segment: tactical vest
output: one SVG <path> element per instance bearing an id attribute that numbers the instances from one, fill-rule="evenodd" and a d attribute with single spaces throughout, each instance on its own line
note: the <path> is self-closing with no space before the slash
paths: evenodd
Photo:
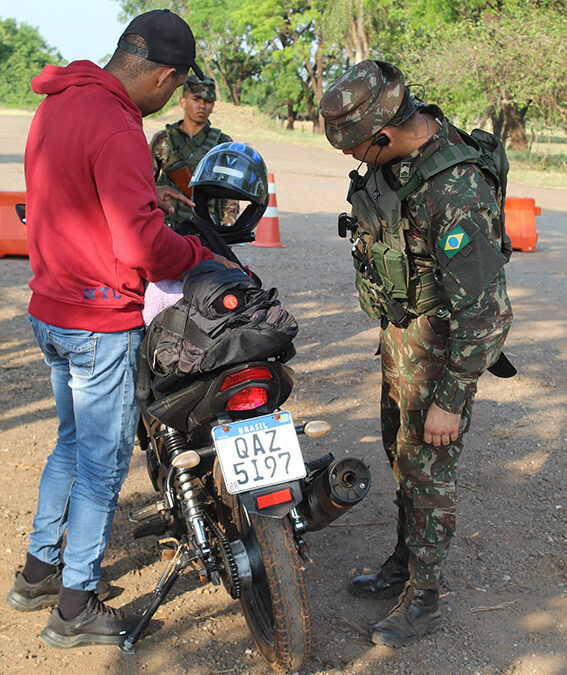
<path id="1" fill-rule="evenodd" d="M 167 124 L 166 127 L 167 136 L 173 151 L 169 159 L 168 165 L 174 164 L 180 161 L 185 161 L 193 174 L 199 162 L 206 154 L 210 150 L 218 144 L 221 134 L 221 130 L 213 127 L 205 127 L 202 131 L 197 134 L 195 138 L 199 138 L 202 133 L 206 134 L 205 138 L 202 144 L 196 143 L 194 138 L 180 132 L 176 126 Z"/>
<path id="2" fill-rule="evenodd" d="M 431 154 L 423 154 L 411 162 L 402 162 L 400 176 L 403 183 L 394 189 L 386 179 L 382 167 L 369 170 L 364 177 L 353 176 L 347 199 L 352 205 L 357 228 L 353 230 L 353 254 L 357 288 L 361 307 L 370 318 L 377 319 L 384 317 L 396 326 L 407 327 L 412 319 L 423 314 L 448 316 L 449 312 L 444 304 L 436 278 L 438 263 L 433 254 L 427 250 L 409 252 L 406 233 L 411 223 L 403 214 L 403 201 L 412 193 L 437 174 L 463 162 L 473 162 L 492 176 L 497 187 L 497 199 L 501 212 L 502 251 L 508 260 L 511 250 L 504 228 L 503 209 L 508 166 L 504 150 L 499 140 L 487 132 L 475 129 L 470 136 L 459 130 L 465 144 L 446 144 Z"/>

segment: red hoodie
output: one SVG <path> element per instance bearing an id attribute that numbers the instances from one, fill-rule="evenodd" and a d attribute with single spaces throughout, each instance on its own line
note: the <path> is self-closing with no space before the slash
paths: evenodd
<path id="1" fill-rule="evenodd" d="M 211 259 L 214 255 L 201 245 L 196 237 L 179 235 L 165 225 L 163 213 L 158 207 L 150 152 L 143 130 L 141 113 L 117 78 L 89 61 L 76 61 L 65 67 L 47 66 L 31 83 L 35 92 L 47 95 L 35 114 L 28 137 L 25 156 L 26 210 L 30 262 L 34 275 L 29 284 L 33 292 L 29 307 L 30 313 L 42 321 L 62 327 L 105 332 L 125 330 L 142 326 L 143 280 L 156 281 L 179 278 L 183 272 L 203 259 Z"/>

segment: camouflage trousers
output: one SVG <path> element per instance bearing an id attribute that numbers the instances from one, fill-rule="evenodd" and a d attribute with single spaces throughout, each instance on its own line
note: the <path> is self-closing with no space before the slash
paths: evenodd
<path id="1" fill-rule="evenodd" d="M 457 463 L 470 422 L 472 399 L 468 400 L 463 411 L 458 440 L 450 445 L 437 447 L 424 443 L 423 438 L 426 415 L 432 401 L 436 383 L 446 364 L 445 349 L 449 325 L 436 317 L 419 316 L 404 330 L 390 324 L 382 331 L 381 342 L 382 376 L 381 417 L 383 443 L 398 486 L 398 504 L 405 523 L 405 539 L 410 551 L 410 578 L 417 588 L 430 589 L 438 586 L 442 562 L 446 557 L 456 524 L 456 475 Z"/>

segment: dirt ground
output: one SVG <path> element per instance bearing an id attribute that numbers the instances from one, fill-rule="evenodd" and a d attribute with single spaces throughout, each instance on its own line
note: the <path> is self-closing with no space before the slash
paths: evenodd
<path id="1" fill-rule="evenodd" d="M 535 253 L 516 252 L 506 270 L 516 318 L 505 350 L 520 372 L 514 379 L 500 380 L 487 373 L 481 378 L 472 427 L 460 465 L 458 531 L 444 570 L 443 593 L 444 629 L 412 646 L 397 650 L 372 645 L 367 638 L 370 625 L 385 616 L 394 602 L 353 599 L 345 590 L 350 576 L 381 563 L 394 546 L 394 482 L 381 448 L 378 413 L 379 363 L 373 356 L 377 341 L 377 328 L 357 307 L 348 243 L 336 237 L 336 214 L 348 207 L 344 199 L 351 162 L 336 151 L 252 141 L 275 176 L 281 248 L 242 247 L 236 252 L 261 276 L 266 286 L 278 286 L 283 303 L 298 318 L 296 385 L 288 405 L 296 421 L 323 418 L 334 424 L 327 439 L 301 442 L 307 458 L 328 452 L 365 458 L 372 466 L 372 487 L 368 497 L 333 526 L 309 536 L 314 563 L 305 570 L 314 631 L 312 652 L 303 675 L 451 675 L 456 674 L 557 675 L 567 672 L 567 528 L 566 317 L 567 193 L 511 184 L 509 195 L 534 197 L 543 212 L 536 220 L 539 237 Z M 4 606 L 0 618 L 0 663 L 2 672 L 160 674 L 165 673 L 263 675 L 269 670 L 255 649 L 238 606 L 222 589 L 202 587 L 190 573 L 179 581 L 132 657 L 113 647 L 82 648 L 59 652 L 44 645 L 38 637 L 48 618 L 48 609 L 23 615 Z M 24 560 L 41 470 L 57 434 L 48 374 L 26 321 L 30 271 L 27 258 L 0 258 L 0 378 L 0 462 L 0 597 L 10 589 L 14 572 Z M 151 591 L 163 570 L 154 539 L 133 540 L 127 512 L 153 499 L 141 452 L 135 447 L 130 473 L 123 489 L 104 566 L 104 577 L 113 584 L 113 605 L 138 613 L 149 605 Z M 0 190 L 23 189 L 23 151 L 30 115 L 4 114 L 0 116 Z M 159 127 L 158 121 L 148 123 L 148 135 Z"/>

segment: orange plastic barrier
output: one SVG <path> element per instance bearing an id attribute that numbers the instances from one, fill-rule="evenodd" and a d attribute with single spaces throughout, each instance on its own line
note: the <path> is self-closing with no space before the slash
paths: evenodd
<path id="1" fill-rule="evenodd" d="M 21 222 L 16 213 L 15 209 L 15 205 L 19 203 L 25 203 L 26 192 L 0 192 L 0 257 L 7 255 L 28 255 L 28 250 L 26 226 Z"/>
<path id="2" fill-rule="evenodd" d="M 269 199 L 268 206 L 256 229 L 256 237 L 252 245 L 263 247 L 286 247 L 280 240 L 279 227 L 279 219 L 277 205 L 274 175 L 270 172 L 268 175 L 268 185 Z"/>
<path id="3" fill-rule="evenodd" d="M 511 240 L 513 249 L 528 252 L 534 252 L 538 236 L 536 230 L 536 225 L 535 216 L 541 214 L 541 208 L 535 205 L 535 200 L 531 198 L 506 197 L 505 204 L 505 223 L 506 231 Z"/>

